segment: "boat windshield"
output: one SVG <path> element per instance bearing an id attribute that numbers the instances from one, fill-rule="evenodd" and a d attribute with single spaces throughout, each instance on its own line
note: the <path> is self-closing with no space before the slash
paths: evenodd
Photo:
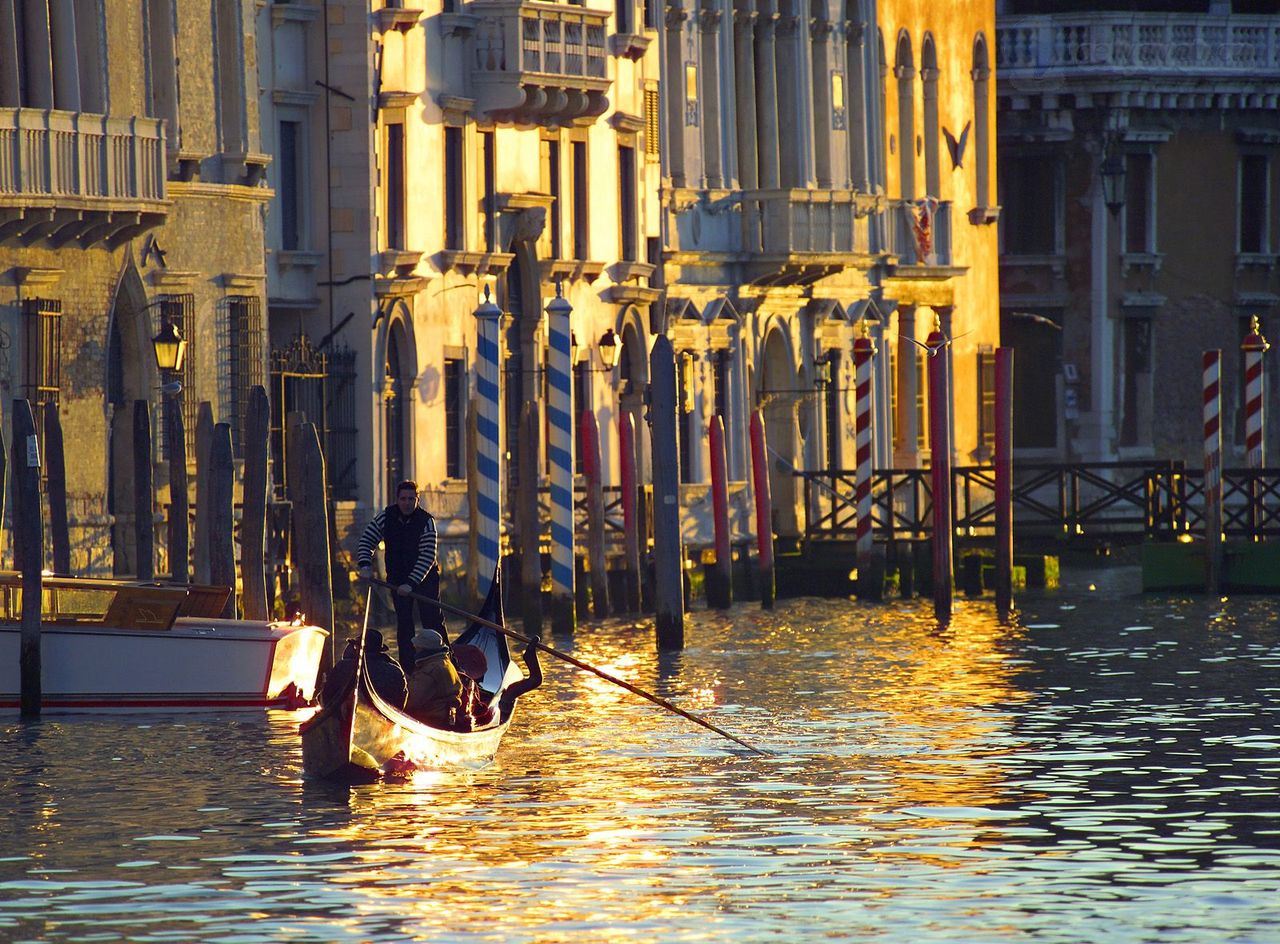
<path id="1" fill-rule="evenodd" d="M 150 630 L 168 630 L 187 597 L 187 587 L 138 586 L 116 581 L 69 578 L 46 578 L 42 588 L 41 621 L 48 625 L 69 624 L 76 625 L 93 624 L 109 627 Z M 0 576 L 0 620 L 15 622 L 21 620 L 23 594 L 19 579 L 9 579 L 10 575 Z"/>

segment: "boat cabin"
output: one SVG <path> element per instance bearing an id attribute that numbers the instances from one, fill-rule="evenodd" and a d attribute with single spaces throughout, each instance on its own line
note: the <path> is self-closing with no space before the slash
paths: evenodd
<path id="1" fill-rule="evenodd" d="M 45 576 L 42 582 L 42 624 L 53 626 L 92 626 L 163 631 L 169 630 L 178 617 L 217 618 L 221 616 L 231 590 L 224 586 L 170 585 L 98 578 Z M 0 571 L 0 622 L 19 623 L 22 613 L 22 574 L 15 571 Z"/>

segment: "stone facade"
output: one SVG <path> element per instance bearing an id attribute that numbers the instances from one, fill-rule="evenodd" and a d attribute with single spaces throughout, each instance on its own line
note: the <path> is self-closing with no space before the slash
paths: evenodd
<path id="1" fill-rule="evenodd" d="M 181 398 L 192 421 L 199 401 L 210 401 L 215 419 L 239 426 L 238 408 L 250 384 L 264 380 L 265 339 L 260 314 L 264 298 L 264 211 L 270 192 L 263 187 L 257 123 L 255 56 L 243 43 L 252 30 L 252 3 L 206 2 L 149 3 L 144 0 L 57 1 L 47 4 L 0 4 L 0 134 L 0 381 L 7 427 L 13 397 L 57 403 L 67 445 L 67 484 L 74 572 L 134 574 L 132 420 L 135 399 L 150 403 L 153 430 L 160 430 L 161 381 L 151 342 L 165 319 L 176 321 L 189 343 Z M 157 510 L 168 501 L 166 466 L 157 431 L 153 459 Z M 157 546 L 165 536 L 157 515 Z M 158 569 L 168 568 L 161 548 Z"/>

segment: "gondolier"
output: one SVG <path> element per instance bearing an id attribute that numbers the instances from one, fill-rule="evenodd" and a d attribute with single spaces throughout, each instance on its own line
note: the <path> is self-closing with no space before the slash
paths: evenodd
<path id="1" fill-rule="evenodd" d="M 393 599 L 396 614 L 398 647 L 401 664 L 412 667 L 414 663 L 413 639 L 417 631 L 414 622 L 415 596 L 439 600 L 440 574 L 437 559 L 437 529 L 433 516 L 418 505 L 417 484 L 407 479 L 397 485 L 395 503 L 380 511 L 365 528 L 357 547 L 357 562 L 360 577 L 367 580 L 373 576 L 373 556 L 379 542 L 383 544 L 387 581 L 397 586 Z M 440 610 L 420 598 L 416 603 L 422 627 L 438 632 L 447 644 L 448 640 Z"/>

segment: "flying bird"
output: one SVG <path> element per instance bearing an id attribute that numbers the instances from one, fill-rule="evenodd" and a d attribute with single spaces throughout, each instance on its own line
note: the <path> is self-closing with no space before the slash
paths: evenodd
<path id="1" fill-rule="evenodd" d="M 936 356 L 938 352 L 949 346 L 956 340 L 973 332 L 965 332 L 953 338 L 945 338 L 942 343 L 936 346 L 931 346 L 914 338 L 907 335 L 899 335 L 899 340 L 907 341 L 924 351 L 931 357 Z"/>
<path id="2" fill-rule="evenodd" d="M 944 126 L 942 131 L 946 141 L 954 169 L 962 167 L 962 162 L 970 128 L 972 121 L 968 121 L 961 132 L 958 141 L 951 131 Z"/>

